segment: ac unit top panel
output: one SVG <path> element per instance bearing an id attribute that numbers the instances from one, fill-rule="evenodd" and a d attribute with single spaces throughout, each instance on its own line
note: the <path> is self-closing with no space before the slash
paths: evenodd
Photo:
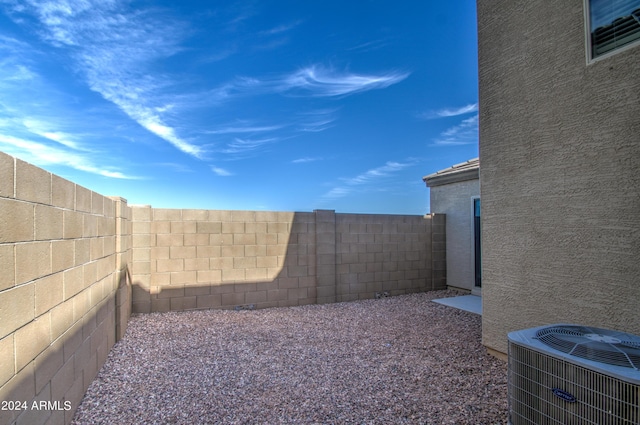
<path id="1" fill-rule="evenodd" d="M 533 350 L 560 358 L 574 364 L 595 369 L 631 383 L 640 384 L 640 336 L 630 334 L 618 331 L 571 324 L 555 324 L 511 332 L 508 336 L 509 342 L 525 346 Z"/>

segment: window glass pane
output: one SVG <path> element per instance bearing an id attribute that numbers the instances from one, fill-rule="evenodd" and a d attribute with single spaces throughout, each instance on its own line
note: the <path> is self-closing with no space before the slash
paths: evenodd
<path id="1" fill-rule="evenodd" d="M 589 0 L 589 4 L 592 56 L 594 58 L 640 39 L 640 0 Z"/>

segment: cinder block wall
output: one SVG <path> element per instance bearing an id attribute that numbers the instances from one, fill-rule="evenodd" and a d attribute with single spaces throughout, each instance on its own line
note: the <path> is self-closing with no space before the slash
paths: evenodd
<path id="1" fill-rule="evenodd" d="M 336 259 L 337 301 L 350 301 L 359 299 L 374 298 L 377 294 L 389 296 L 445 288 L 443 263 L 438 265 L 437 261 L 444 261 L 444 252 L 437 252 L 432 256 L 433 239 L 436 235 L 436 249 L 443 249 L 444 239 L 439 237 L 443 230 L 433 225 L 441 219 L 425 218 L 419 216 L 346 214 L 338 214 L 336 218 Z"/>
<path id="2" fill-rule="evenodd" d="M 134 206 L 132 215 L 133 247 L 133 311 L 141 313 L 210 308 L 259 308 L 345 301 L 373 297 L 380 294 L 396 295 L 446 287 L 444 232 L 444 216 L 409 216 L 338 214 L 331 210 L 318 210 L 311 213 L 158 209 L 147 206 Z"/>
<path id="3" fill-rule="evenodd" d="M 331 210 L 319 210 L 310 213 L 160 209 L 143 206 L 130 207 L 124 198 L 106 197 L 25 162 L 0 152 L 0 265 L 4 273 L 0 274 L 0 400 L 20 402 L 19 409 L 0 411 L 0 424 L 70 423 L 77 406 L 116 341 L 123 336 L 131 313 L 214 308 L 256 308 L 337 302 L 373 297 L 377 294 L 397 295 L 446 287 L 445 216 L 400 216 L 337 214 Z M 32 408 L 39 401 L 49 402 L 48 409 Z"/>
<path id="4" fill-rule="evenodd" d="M 129 312 L 126 285 L 126 265 L 129 261 L 128 210 L 125 200 L 107 198 L 27 163 L 0 152 L 0 314 L 0 400 L 25 402 L 28 409 L 0 410 L 0 423 L 68 423 L 85 392 L 116 340 L 116 290 L 121 284 L 118 333 L 123 334 Z M 32 403 L 42 400 L 56 402 L 59 409 L 32 409 Z"/>
<path id="5" fill-rule="evenodd" d="M 148 206 L 137 207 L 133 209 L 133 312 L 155 312 L 160 311 L 232 307 L 252 305 L 258 308 L 315 303 L 315 225 L 313 213 L 242 211 L 155 209 Z"/>

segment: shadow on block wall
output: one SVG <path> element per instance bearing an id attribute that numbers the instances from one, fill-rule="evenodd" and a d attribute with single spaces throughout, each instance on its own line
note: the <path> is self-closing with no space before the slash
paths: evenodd
<path id="1" fill-rule="evenodd" d="M 331 210 L 317 210 L 311 213 L 266 212 L 258 211 L 172 210 L 134 206 L 132 211 L 133 247 L 133 313 L 141 313 L 216 308 L 236 309 L 277 307 L 348 301 L 375 297 L 382 294 L 395 295 L 445 288 L 446 284 L 444 250 L 444 216 L 430 215 L 425 217 L 396 215 L 338 214 Z"/>
<path id="2" fill-rule="evenodd" d="M 69 423 L 86 390 L 96 376 L 111 348 L 124 334 L 131 310 L 131 281 L 126 266 L 120 272 L 116 290 L 112 291 L 107 281 L 95 283 L 73 297 L 53 308 L 49 313 L 38 318 L 17 331 L 11 339 L 14 344 L 14 353 L 10 356 L 3 355 L 2 362 L 9 362 L 12 357 L 18 372 L 0 386 L 0 401 L 5 403 L 0 411 L 0 424 Z M 6 337 L 3 342 L 10 340 Z"/>
<path id="3" fill-rule="evenodd" d="M 51 333 L 63 332 L 53 343 L 48 344 L 48 339 L 43 338 L 39 341 L 37 325 L 30 330 L 18 331 L 15 338 L 18 353 L 40 349 L 36 347 L 42 343 L 48 346 L 31 361 L 27 360 L 31 357 L 23 354 L 15 358 L 16 368 L 20 370 L 3 384 L 0 393 L 0 400 L 7 404 L 0 411 L 0 424 L 21 423 L 27 424 L 46 423 L 69 423 L 86 390 L 99 371 L 116 339 L 114 305 L 115 294 L 111 293 L 74 323 L 74 304 L 82 303 L 82 294 L 73 300 L 69 308 L 63 305 L 54 311 L 56 322 L 51 323 Z M 68 329 L 63 329 L 66 322 L 73 323 Z M 26 346 L 20 347 L 23 343 L 35 348 Z M 46 320 L 38 319 L 34 323 Z M 4 356 L 3 361 L 9 360 Z"/>
<path id="4" fill-rule="evenodd" d="M 115 292 L 108 281 L 96 282 L 17 331 L 11 339 L 14 344 L 14 352 L 10 357 L 3 354 L 2 361 L 8 363 L 12 357 L 18 372 L 0 386 L 0 400 L 5 403 L 0 411 L 0 424 L 69 423 L 86 390 L 96 376 L 100 368 L 105 361 L 112 346 L 123 337 L 131 311 L 131 281 L 126 265 L 118 276 Z M 10 340 L 6 337 L 3 342 Z"/>
<path id="5" fill-rule="evenodd" d="M 5 272 L 0 277 L 0 399 L 3 403 L 0 413 L 0 424 L 69 423 L 85 391 L 104 362 L 110 349 L 126 327 L 130 302 L 131 281 L 126 279 L 126 268 L 130 261 L 130 240 L 129 209 L 125 200 L 119 197 L 109 198 L 13 157 L 0 152 L 0 264 Z"/>
<path id="6" fill-rule="evenodd" d="M 215 308 L 257 308 L 335 302 L 374 297 L 383 291 L 391 295 L 445 288 L 444 216 L 402 216 L 339 214 L 326 209 L 305 213 L 238 211 L 173 210 L 131 206 L 121 197 L 106 197 L 18 159 L 0 152 L 0 265 L 8 272 L 0 275 L 0 401 L 15 403 L 0 411 L 0 424 L 27 423 L 69 423 L 79 402 L 116 341 L 124 335 L 130 313 Z"/>

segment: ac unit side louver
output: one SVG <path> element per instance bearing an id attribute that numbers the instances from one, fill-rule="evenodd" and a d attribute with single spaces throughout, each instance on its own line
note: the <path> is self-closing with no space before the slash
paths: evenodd
<path id="1" fill-rule="evenodd" d="M 509 421 L 510 425 L 605 425 L 640 425 L 640 336 L 611 330 L 570 324 L 556 324 L 508 333 L 508 389 Z"/>

